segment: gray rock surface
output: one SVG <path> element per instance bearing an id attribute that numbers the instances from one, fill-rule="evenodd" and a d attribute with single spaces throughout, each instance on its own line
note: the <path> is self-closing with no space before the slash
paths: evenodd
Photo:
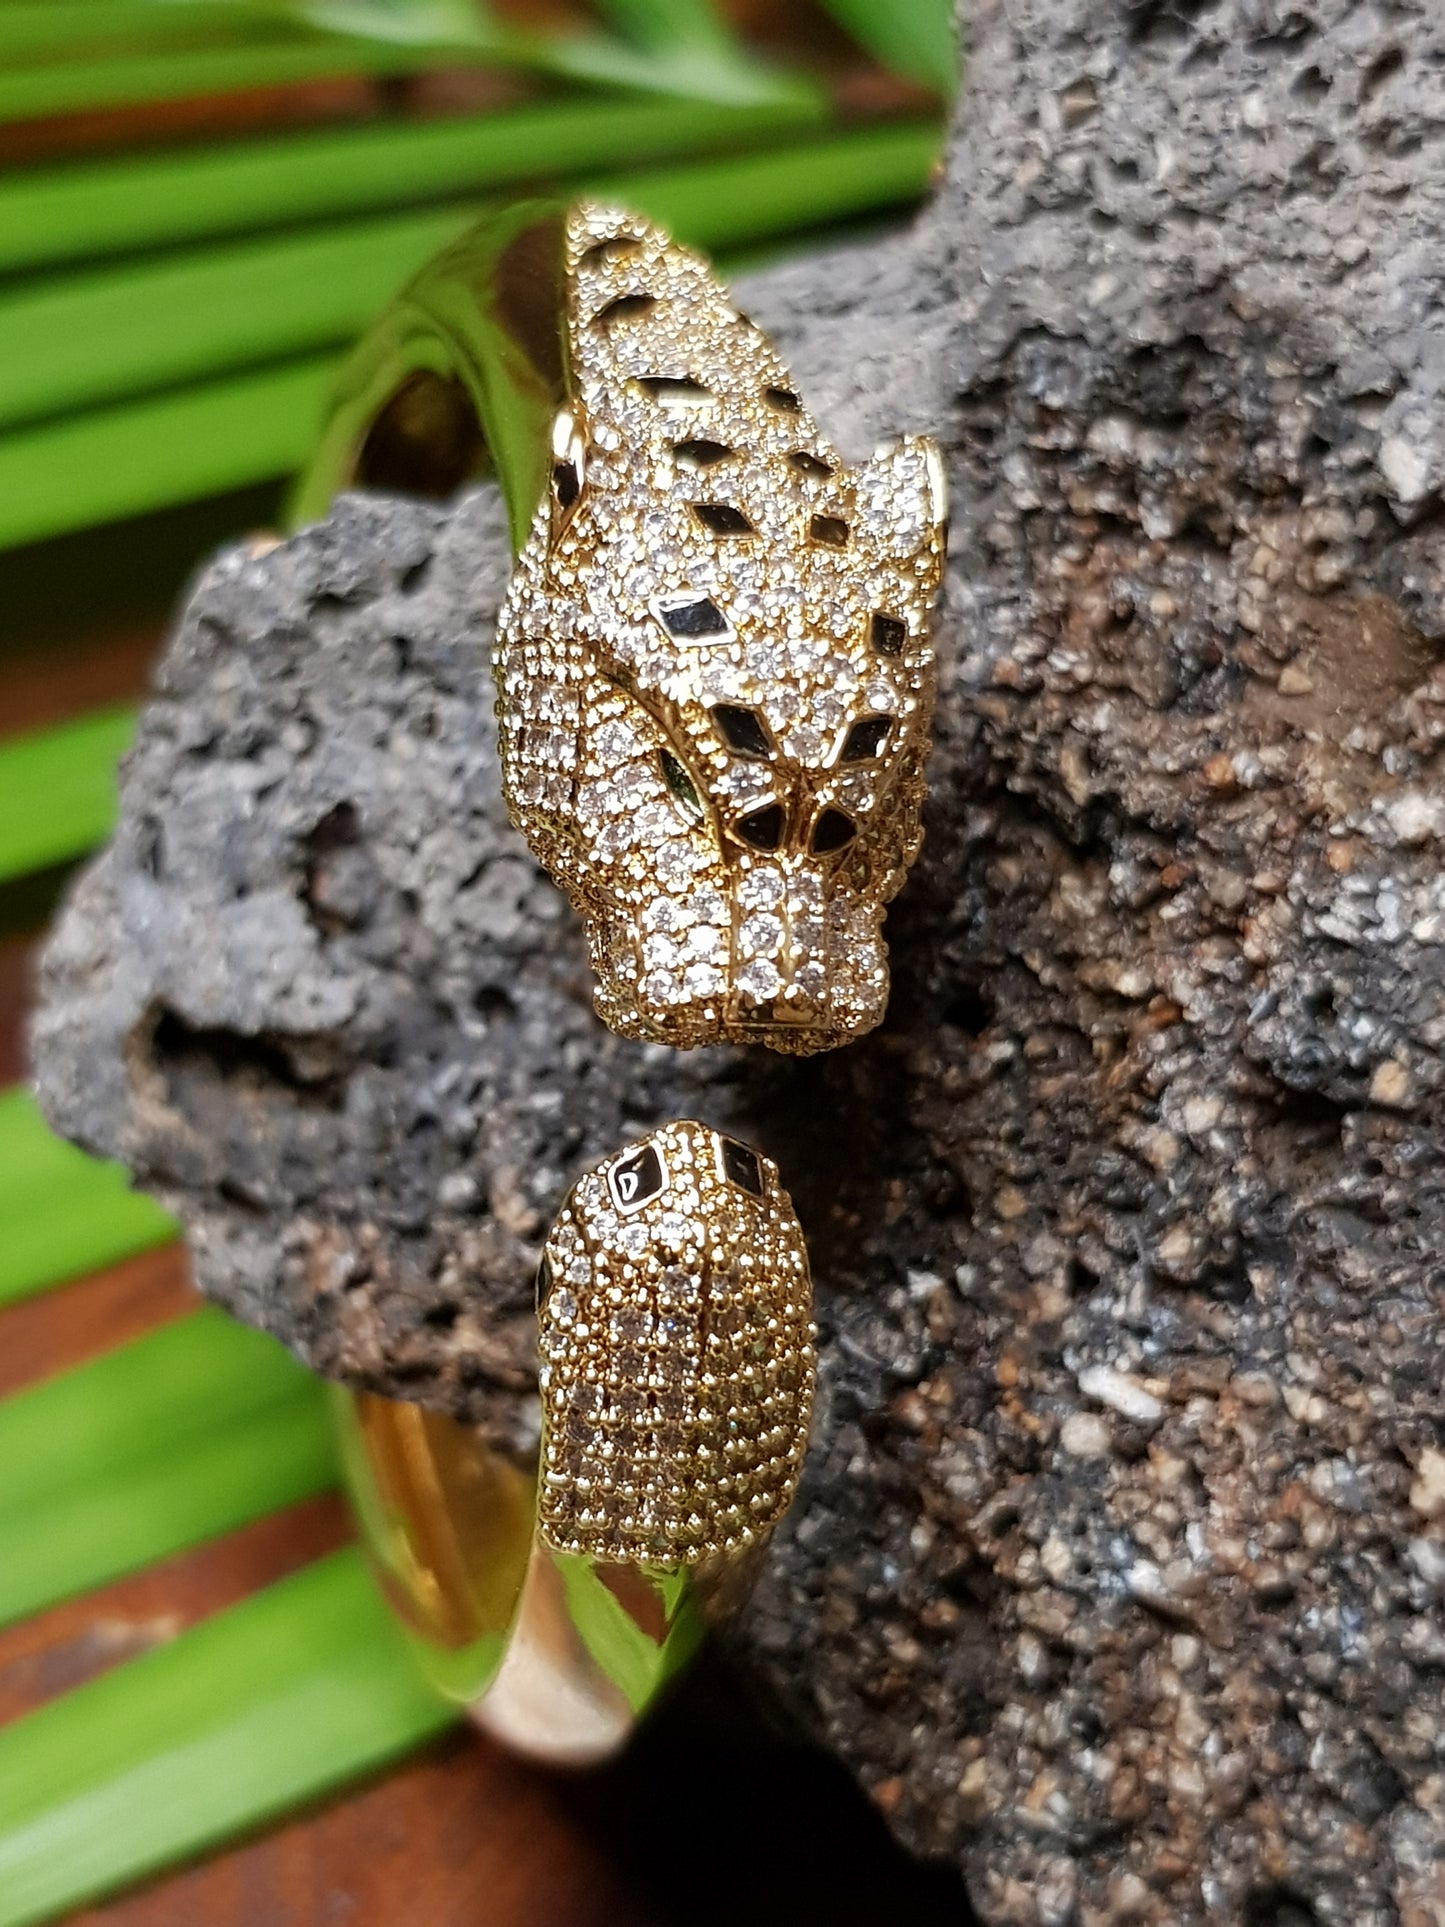
<path id="1" fill-rule="evenodd" d="M 1445 1922 L 1445 665 L 1445 254 L 1445 22 L 1434 5 L 1340 0 L 980 0 L 969 18 L 970 81 L 939 202 L 908 242 L 772 272 L 743 293 L 851 454 L 889 428 L 934 428 L 946 441 L 956 505 L 929 843 L 891 922 L 896 989 L 883 1031 L 821 1061 L 648 1050 L 615 1042 L 592 1019 L 577 930 L 499 811 L 485 654 L 506 564 L 499 511 L 485 490 L 449 510 L 353 501 L 284 548 L 220 557 L 181 617 L 127 772 L 118 836 L 77 885 L 50 947 L 34 1044 L 43 1102 L 62 1130 L 127 1162 L 188 1224 L 202 1287 L 333 1375 L 444 1405 L 514 1439 L 533 1428 L 530 1275 L 543 1225 L 576 1168 L 655 1118 L 692 1111 L 759 1138 L 780 1161 L 810 1233 L 820 1291 L 823 1396 L 805 1487 L 739 1635 L 740 1648 L 868 1787 L 905 1842 L 958 1863 L 990 1923 L 1426 1927 Z"/>

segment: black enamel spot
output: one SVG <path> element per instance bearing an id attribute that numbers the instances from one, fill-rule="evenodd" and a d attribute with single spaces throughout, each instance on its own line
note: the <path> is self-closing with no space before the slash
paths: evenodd
<path id="1" fill-rule="evenodd" d="M 717 535 L 748 535 L 754 533 L 754 526 L 746 515 L 733 504 L 718 502 L 698 502 L 691 505 L 694 516 L 704 528 Z"/>
<path id="2" fill-rule="evenodd" d="M 736 827 L 737 834 L 752 847 L 762 850 L 775 850 L 781 842 L 784 826 L 784 812 L 779 804 L 773 803 L 761 807 L 738 820 Z"/>
<path id="3" fill-rule="evenodd" d="M 601 240 L 588 248 L 581 257 L 581 265 L 594 267 L 635 252 L 641 245 L 639 238 L 627 235 L 619 235 Z"/>
<path id="4" fill-rule="evenodd" d="M 646 375 L 637 377 L 639 384 L 659 403 L 664 405 L 685 403 L 706 398 L 710 392 L 706 385 L 689 376 Z"/>
<path id="5" fill-rule="evenodd" d="M 756 711 L 739 705 L 717 704 L 710 711 L 714 723 L 730 749 L 742 755 L 763 758 L 771 757 L 772 744 L 765 726 Z"/>
<path id="6" fill-rule="evenodd" d="M 665 608 L 661 612 L 662 619 L 671 635 L 682 638 L 695 638 L 726 634 L 728 630 L 727 619 L 711 598 L 702 597 Z"/>
<path id="7" fill-rule="evenodd" d="M 840 753 L 839 761 L 845 764 L 866 761 L 877 756 L 891 729 L 892 719 L 885 715 L 874 715 L 861 718 L 849 729 Z"/>
<path id="8" fill-rule="evenodd" d="M 729 446 L 706 438 L 688 438 L 673 444 L 673 456 L 685 466 L 699 469 L 710 467 L 728 457 L 733 452 Z"/>
<path id="9" fill-rule="evenodd" d="M 576 466 L 572 461 L 562 461 L 555 464 L 553 470 L 553 487 L 558 504 L 564 511 L 570 509 L 576 502 L 580 493 L 580 483 Z"/>
<path id="10" fill-rule="evenodd" d="M 835 807 L 829 807 L 822 812 L 815 825 L 810 845 L 815 854 L 824 854 L 841 849 L 851 842 L 856 834 L 856 826 L 852 818 L 845 812 Z"/>
<path id="11" fill-rule="evenodd" d="M 761 1167 L 757 1155 L 750 1148 L 731 1138 L 719 1137 L 723 1172 L 729 1182 L 753 1196 L 760 1197 L 764 1194 Z"/>
<path id="12" fill-rule="evenodd" d="M 704 814 L 704 808 L 696 787 L 684 766 L 675 755 L 665 748 L 659 751 L 659 761 L 664 779 L 672 795 L 678 800 L 689 815 L 700 820 Z"/>
<path id="13" fill-rule="evenodd" d="M 656 298 L 647 292 L 632 292 L 619 295 L 599 309 L 593 317 L 594 322 L 606 326 L 618 320 L 639 316 L 648 312 L 656 305 Z"/>
<path id="14" fill-rule="evenodd" d="M 801 405 L 800 397 L 792 390 L 779 386 L 770 386 L 763 389 L 764 399 L 774 408 L 787 412 L 794 412 L 800 409 Z"/>
<path id="15" fill-rule="evenodd" d="M 824 479 L 832 473 L 832 465 L 825 460 L 808 450 L 796 450 L 787 457 L 789 465 L 797 472 L 812 479 Z"/>
<path id="16" fill-rule="evenodd" d="M 534 1296 L 536 1310 L 540 1313 L 552 1289 L 553 1277 L 550 1261 L 544 1251 L 537 1267 L 534 1283 Z"/>
<path id="17" fill-rule="evenodd" d="M 608 1173 L 608 1186 L 617 1209 L 625 1213 L 636 1210 L 660 1194 L 664 1188 L 666 1180 L 661 1160 L 655 1147 L 647 1142 L 614 1163 Z"/>
<path id="18" fill-rule="evenodd" d="M 837 549 L 846 548 L 849 538 L 849 524 L 841 518 L 831 515 L 817 514 L 810 519 L 809 536 L 813 543 Z"/>
<path id="19" fill-rule="evenodd" d="M 899 656 L 904 648 L 908 633 L 906 624 L 900 618 L 881 612 L 873 612 L 870 625 L 870 637 L 873 648 L 880 654 L 888 656 Z"/>

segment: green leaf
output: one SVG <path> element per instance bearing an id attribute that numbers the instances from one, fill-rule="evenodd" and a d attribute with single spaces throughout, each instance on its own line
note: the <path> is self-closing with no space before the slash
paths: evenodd
<path id="1" fill-rule="evenodd" d="M 438 122 L 387 123 L 196 150 L 23 171 L 0 183 L 0 267 L 34 266 L 92 254 L 105 254 L 458 193 L 519 180 L 769 139 L 819 121 L 822 109 L 805 103 L 720 107 L 697 102 L 631 100 L 621 104 L 578 99 L 559 105 Z"/>
<path id="2" fill-rule="evenodd" d="M 206 1309 L 0 1402 L 0 1463 L 7 1469 L 0 1493 L 0 1625 L 332 1487 L 338 1476 L 336 1449 L 322 1388 L 271 1339 Z"/>
<path id="3" fill-rule="evenodd" d="M 315 431 L 336 365 L 335 355 L 325 355 L 199 387 L 102 410 L 0 437 L 0 547 L 15 545 L 283 476 L 300 462 Z M 20 840 L 45 841 L 37 821 L 12 838 L 4 801 L 0 801 L 0 877 Z"/>
<path id="4" fill-rule="evenodd" d="M 76 275 L 0 304 L 0 424 L 76 408 L 348 342 L 399 285 L 465 226 L 465 215 L 450 209 L 353 222 L 326 230 L 233 244 L 170 259 Z M 715 247 L 916 194 L 936 149 L 935 129 L 906 126 L 843 136 L 809 147 L 652 173 L 629 172 L 604 188 Z"/>
<path id="5" fill-rule="evenodd" d="M 947 98 L 957 89 L 960 60 L 953 22 L 953 0 L 857 0 L 821 0 L 827 12 L 881 64 L 899 76 L 935 90 Z"/>
<path id="6" fill-rule="evenodd" d="M 666 227 L 679 239 L 716 252 L 907 204 L 922 196 L 942 147 L 942 128 L 931 120 L 870 129 L 772 153 L 591 182 L 588 191 L 601 198 L 623 200 Z"/>
<path id="7" fill-rule="evenodd" d="M 0 1305 L 13 1302 L 63 1281 L 169 1242 L 176 1234 L 174 1224 L 152 1200 L 130 1189 L 127 1174 L 119 1165 L 91 1158 L 50 1132 L 27 1090 L 13 1088 L 0 1092 Z M 115 751 L 101 736 L 89 749 L 95 772 L 110 777 Z"/>
<path id="8" fill-rule="evenodd" d="M 463 217 L 450 210 L 383 217 L 313 232 L 234 244 L 165 259 L 83 273 L 0 302 L 0 424 L 71 410 L 345 342 L 397 285 L 457 231 Z"/>
<path id="9" fill-rule="evenodd" d="M 0 1460 L 6 1471 L 0 1490 L 0 1515 L 39 1510 L 62 1495 L 124 1469 L 148 1466 L 174 1454 L 179 1442 L 237 1421 L 260 1408 L 316 1390 L 318 1384 L 280 1344 L 212 1307 L 205 1307 L 0 1401 Z"/>
<path id="10" fill-rule="evenodd" d="M 0 1927 L 28 1927 L 248 1828 L 390 1760 L 453 1722 L 457 1714 L 426 1685 L 354 1549 L 322 1560 L 0 1731 Z"/>
<path id="11" fill-rule="evenodd" d="M 0 880 L 55 865 L 81 854 L 104 834 L 115 812 L 115 763 L 130 741 L 135 719 L 131 708 L 108 708 L 62 725 L 0 739 Z M 0 475 L 7 465 L 8 447 L 0 442 Z"/>
<path id="12" fill-rule="evenodd" d="M 708 0 L 599 0 L 599 9 L 629 44 L 654 52 L 687 48 L 711 53 L 714 58 L 724 60 L 736 57 L 739 45 L 737 37 Z"/>
<path id="13" fill-rule="evenodd" d="M 313 6 L 282 13 L 267 8 L 130 4 L 123 9 L 131 25 L 109 54 L 72 7 L 59 8 L 48 36 L 45 21 L 25 8 L 8 49 L 4 24 L 12 8 L 0 5 L 0 122 L 356 75 L 396 76 L 448 66 L 500 65 L 653 92 L 689 93 L 703 100 L 753 102 L 816 99 L 813 83 L 781 74 L 738 50 L 722 59 L 695 46 L 642 51 L 597 34 L 531 34 L 486 19 L 479 10 L 448 8 L 404 14 L 350 5 Z M 99 18 L 110 11 L 91 2 L 82 12 Z"/>
<path id="14" fill-rule="evenodd" d="M 187 97 L 293 85 L 351 75 L 397 75 L 443 64 L 430 47 L 390 42 L 369 42 L 339 36 L 120 55 L 111 58 L 61 60 L 0 70 L 0 122 L 146 104 Z"/>

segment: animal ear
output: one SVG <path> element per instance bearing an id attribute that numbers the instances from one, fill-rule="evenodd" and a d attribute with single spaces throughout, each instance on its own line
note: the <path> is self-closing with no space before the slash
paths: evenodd
<path id="1" fill-rule="evenodd" d="M 856 473 L 855 485 L 860 506 L 866 508 L 868 526 L 877 531 L 885 552 L 899 559 L 909 558 L 931 549 L 936 554 L 941 572 L 943 535 L 947 518 L 946 485 L 942 463 L 936 443 L 925 437 L 907 437 L 881 447 Z"/>

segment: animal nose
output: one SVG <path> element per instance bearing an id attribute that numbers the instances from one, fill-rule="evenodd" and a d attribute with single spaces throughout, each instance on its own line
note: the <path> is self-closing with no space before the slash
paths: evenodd
<path id="1" fill-rule="evenodd" d="M 783 857 L 773 862 L 754 863 L 738 881 L 739 912 L 733 934 L 733 978 L 738 1017 L 769 1015 L 773 1022 L 814 1022 L 828 994 L 826 914 L 821 877 L 796 858 Z"/>

